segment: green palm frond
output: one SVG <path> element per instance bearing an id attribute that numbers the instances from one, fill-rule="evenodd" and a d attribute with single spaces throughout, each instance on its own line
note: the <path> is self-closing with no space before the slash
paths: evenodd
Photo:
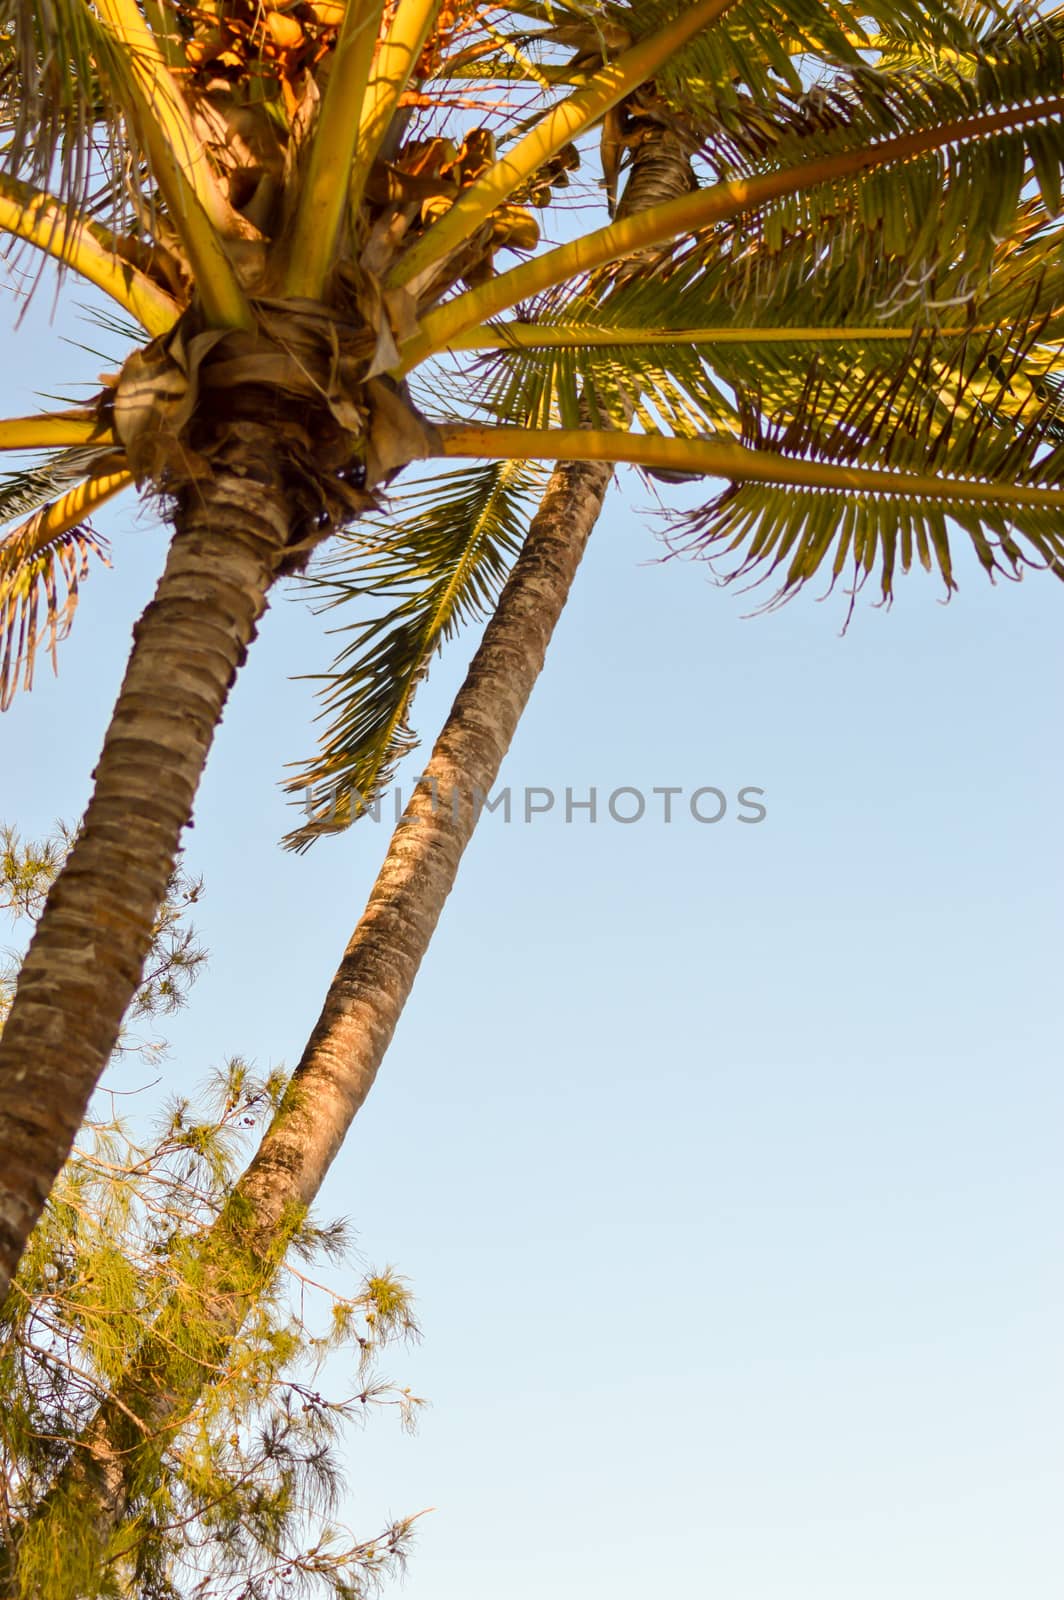
<path id="1" fill-rule="evenodd" d="M 1009 15 L 1005 6 L 974 6 L 961 9 L 911 4 L 799 5 L 738 4 L 681 50 L 654 77 L 654 92 L 707 141 L 706 152 L 719 177 L 728 177 L 775 136 L 775 117 L 786 109 L 786 96 L 805 101 L 811 79 L 875 58 L 877 66 L 910 69 L 917 65 L 936 70 L 944 59 L 966 74 L 973 73 Z M 534 80 L 544 84 L 576 81 L 599 61 L 617 54 L 623 43 L 645 38 L 672 20 L 677 6 L 660 2 L 635 6 L 612 5 L 596 13 L 578 6 L 521 7 L 521 12 L 537 21 L 526 28 L 500 25 L 491 36 L 457 58 L 475 76 Z"/>
<path id="2" fill-rule="evenodd" d="M 556 288 L 569 289 L 594 268 L 610 283 L 625 274 L 625 260 L 660 246 L 659 271 L 666 271 L 679 239 L 694 238 L 693 256 L 708 266 L 719 258 L 722 242 L 734 253 L 774 255 L 795 237 L 817 237 L 829 225 L 842 249 L 846 222 L 876 240 L 898 282 L 920 285 L 944 267 L 960 275 L 960 294 L 970 294 L 991 267 L 1001 239 L 1029 223 L 1028 180 L 1040 182 L 1045 203 L 1040 214 L 1046 222 L 1064 155 L 1064 55 L 1059 18 L 1026 34 L 1018 31 L 971 80 L 947 67 L 937 74 L 921 70 L 892 75 L 855 67 L 824 93 L 812 118 L 800 104 L 781 125 L 777 140 L 738 178 L 690 193 L 560 245 L 444 303 L 422 318 L 420 329 L 402 342 L 404 373 L 482 320 Z"/>
<path id="3" fill-rule="evenodd" d="M 690 45 L 655 77 L 656 88 L 695 122 L 724 117 L 732 128 L 752 95 L 759 101 L 774 98 L 782 83 L 799 92 L 809 72 L 805 57 L 853 63 L 870 53 L 904 67 L 944 57 L 966 67 L 980 54 L 979 30 L 999 28 L 1008 14 L 1005 6 L 981 5 L 953 8 L 878 4 L 793 7 L 740 6 Z M 445 62 L 440 75 L 535 82 L 541 85 L 576 82 L 600 61 L 611 59 L 626 43 L 648 36 L 677 14 L 674 4 L 610 5 L 601 9 L 548 2 L 508 8 L 496 24 Z"/>
<path id="4" fill-rule="evenodd" d="M 821 571 L 829 571 L 829 594 L 848 570 L 851 604 L 870 576 L 878 571 L 883 603 L 892 601 L 896 572 L 908 574 L 916 562 L 928 573 L 937 567 L 949 592 L 956 588 L 950 527 L 966 532 L 979 562 L 991 578 L 998 574 L 1017 579 L 1025 568 L 1044 568 L 1064 579 L 1064 539 L 1060 533 L 1060 510 L 957 504 L 938 496 L 923 500 L 911 493 L 860 495 L 834 490 L 812 490 L 747 483 L 725 490 L 698 513 L 674 518 L 668 537 L 670 548 L 709 559 L 725 583 L 750 578 L 752 585 L 778 578 L 778 587 L 762 609 L 772 609 L 790 598 Z M 717 566 L 718 559 L 739 552 L 734 564 L 723 570 Z M 1016 539 L 1019 533 L 1030 548 Z"/>
<path id="5" fill-rule="evenodd" d="M 964 531 L 987 575 L 1019 577 L 1026 566 L 1044 568 L 1064 579 L 1064 538 L 1058 504 L 1039 504 L 1023 490 L 1060 490 L 1064 483 L 1064 442 L 1060 378 L 1023 383 L 1024 345 L 1010 349 L 1009 329 L 986 336 L 970 336 L 953 355 L 946 384 L 938 385 L 939 358 L 933 345 L 912 351 L 908 362 L 860 374 L 826 375 L 816 367 L 809 371 L 801 403 L 776 416 L 749 398 L 744 408 L 744 442 L 751 448 L 798 460 L 905 473 L 908 482 L 895 493 L 880 480 L 874 489 L 824 488 L 747 481 L 733 483 L 700 510 L 671 516 L 670 545 L 713 559 L 735 557 L 723 579 L 780 580 L 769 606 L 783 602 L 827 566 L 832 588 L 848 568 L 852 579 L 851 596 L 877 571 L 883 602 L 891 601 L 896 571 L 908 572 L 916 561 L 928 571 L 937 568 L 948 590 L 955 588 L 950 524 Z M 972 481 L 987 485 L 987 499 L 973 498 Z M 962 480 L 965 493 L 950 497 L 950 482 Z"/>
<path id="6" fill-rule="evenodd" d="M 735 396 L 754 390 L 774 412 L 796 402 L 804 391 L 811 350 L 817 352 L 822 372 L 834 370 L 856 382 L 873 370 L 883 376 L 892 349 L 895 368 L 906 370 L 912 342 L 936 344 L 934 384 L 939 394 L 950 387 L 955 369 L 970 394 L 973 381 L 964 366 L 969 336 L 988 339 L 986 360 L 1011 364 L 1015 382 L 999 397 L 998 416 L 1005 419 L 1025 385 L 1045 383 L 1059 364 L 1064 331 L 1064 228 L 1044 225 L 1021 245 L 1011 235 L 998 248 L 988 274 L 975 285 L 967 284 L 958 264 L 923 283 L 923 294 L 908 294 L 903 283 L 878 278 L 879 302 L 858 291 L 852 250 L 810 274 L 803 251 L 793 272 L 779 267 L 779 255 L 768 258 L 760 295 L 746 282 L 747 260 L 718 259 L 706 264 L 697 245 L 667 273 L 634 278 L 604 296 L 593 286 L 570 301 L 558 296 L 512 330 L 505 321 L 485 330 L 504 349 L 483 361 L 476 397 L 480 410 L 499 422 L 526 427 L 574 426 L 581 394 L 598 425 L 623 422 L 626 404 L 633 405 L 643 428 L 687 435 L 738 430 Z M 1022 371 L 1013 361 L 1022 348 Z"/>
<path id="7" fill-rule="evenodd" d="M 801 387 L 784 395 L 746 387 L 738 390 L 745 439 L 760 448 L 818 456 L 865 466 L 937 471 L 997 481 L 1012 476 L 1021 483 L 1029 472 L 1052 477 L 1056 452 L 1064 438 L 1059 397 L 1062 368 L 1059 345 L 1044 345 L 1045 318 L 1031 317 L 1019 324 L 974 329 L 951 337 L 914 335 L 907 348 L 874 352 L 877 358 L 838 360 L 821 350 L 806 365 Z"/>
<path id="8" fill-rule="evenodd" d="M 655 78 L 656 87 L 677 108 L 695 118 L 717 116 L 739 107 L 744 93 L 762 102 L 774 101 L 782 85 L 800 94 L 805 84 L 795 56 L 805 53 L 855 65 L 880 30 L 925 51 L 938 47 L 965 50 L 970 48 L 972 21 L 953 8 L 928 6 L 920 0 L 872 0 L 865 4 L 822 4 L 815 0 L 780 3 L 746 2 L 733 8 L 674 57 Z M 615 25 L 627 26 L 634 38 L 642 38 L 664 25 L 676 12 L 675 0 L 639 0 L 638 5 L 609 5 L 604 14 Z"/>
<path id="9" fill-rule="evenodd" d="M 807 85 L 800 64 L 802 56 L 856 66 L 881 28 L 923 53 L 937 47 L 965 50 L 970 49 L 971 26 L 955 9 L 902 0 L 876 0 L 860 5 L 822 5 L 805 1 L 801 4 L 742 4 L 670 62 L 656 78 L 656 85 L 670 103 L 697 123 L 700 119 L 721 120 L 734 126 L 747 99 L 770 105 L 782 88 L 800 96 Z M 649 30 L 649 20 L 662 6 L 640 2 L 638 9 L 640 32 Z"/>
<path id="10" fill-rule="evenodd" d="M 1008 42 L 1018 29 L 1027 30 L 1059 15 L 1060 8 L 1046 6 L 1039 0 L 1021 0 L 1008 6 L 978 5 L 955 9 L 956 33 L 948 45 L 911 34 L 907 35 L 887 18 L 881 18 L 878 29 L 869 30 L 868 46 L 877 56 L 876 65 L 885 69 L 898 70 L 947 64 L 965 76 L 973 76 L 986 61 L 993 61 L 999 46 Z"/>
<path id="11" fill-rule="evenodd" d="M 738 428 L 733 399 L 715 383 L 703 349 L 685 341 L 681 330 L 672 343 L 649 347 L 625 344 L 525 349 L 518 355 L 505 353 L 487 362 L 474 392 L 476 408 L 499 422 L 526 427 L 579 426 L 584 406 L 595 426 L 625 426 L 631 411 L 643 426 L 653 430 L 663 425 L 673 432 L 690 435 L 711 427 L 728 430 Z"/>
<path id="12" fill-rule="evenodd" d="M 789 12 L 765 30 L 761 16 L 742 6 L 721 21 L 735 64 L 725 81 L 690 70 L 692 62 L 679 57 L 657 81 L 655 87 L 705 135 L 704 155 L 719 180 L 733 176 L 791 130 L 804 134 L 817 118 L 843 109 L 831 103 L 849 74 L 873 71 L 896 82 L 910 77 L 934 84 L 945 75 L 982 84 L 1000 68 L 1006 78 L 1017 71 L 1017 45 L 1021 40 L 1043 50 L 1046 36 L 1060 35 L 1060 11 L 1038 12 L 1037 6 L 899 7 L 889 4 L 833 7 L 827 27 Z"/>
<path id="13" fill-rule="evenodd" d="M 578 46 L 571 68 L 582 73 L 581 87 L 572 95 L 553 96 L 551 106 L 511 125 L 509 135 L 521 135 L 521 142 L 472 183 L 450 209 L 390 267 L 385 283 L 394 290 L 414 284 L 418 294 L 431 280 L 430 270 L 460 246 L 463 226 L 474 227 L 565 144 L 624 109 L 624 104 L 649 85 L 696 130 L 751 101 L 775 104 L 782 86 L 795 96 L 803 92 L 803 78 L 794 60 L 795 42 L 857 69 L 861 63 L 860 46 L 866 37 L 861 19 L 875 21 L 876 0 L 859 11 L 822 0 L 721 0 L 703 16 L 702 7 L 671 0 L 649 0 L 636 6 L 612 6 L 580 18 L 571 15 L 539 33 L 539 40 Z M 968 27 L 948 8 L 927 9 L 913 0 L 879 0 L 885 13 L 930 45 L 970 36 Z M 511 33 L 500 53 L 509 54 L 519 43 L 519 35 Z M 544 77 L 541 87 L 549 94 L 550 82 Z"/>
<path id="14" fill-rule="evenodd" d="M 1020 210 L 1011 229 L 995 248 L 985 272 L 973 275 L 964 263 L 965 239 L 943 240 L 933 261 L 913 267 L 907 250 L 890 251 L 881 225 L 862 219 L 855 209 L 821 214 L 807 227 L 796 229 L 772 249 L 744 223 L 720 232 L 718 249 L 708 261 L 698 244 L 678 262 L 675 275 L 660 273 L 626 285 L 608 302 L 610 314 L 628 321 L 665 320 L 655 307 L 677 318 L 677 325 L 691 324 L 702 308 L 704 321 L 719 316 L 755 326 L 826 324 L 870 321 L 886 326 L 955 322 L 959 319 L 1007 320 L 1011 308 L 1026 302 L 1033 279 L 1043 282 L 1047 304 L 1060 304 L 1064 285 L 1063 228 L 1047 219 L 1039 203 L 1029 200 Z"/>
<path id="15" fill-rule="evenodd" d="M 979 270 L 1024 208 L 1028 181 L 1035 180 L 1049 215 L 1059 209 L 1064 140 L 1060 93 L 1064 77 L 1064 19 L 1058 14 L 998 35 L 994 54 L 983 55 L 970 73 L 948 63 L 885 72 L 862 65 L 840 74 L 787 107 L 763 130 L 763 154 L 738 175 L 752 178 L 863 149 L 870 151 L 909 135 L 914 147 L 879 166 L 776 198 L 747 215 L 745 233 L 773 252 L 796 234 L 815 231 L 824 218 L 852 213 L 863 229 L 876 228 L 886 252 L 911 264 L 936 260 L 943 240 L 964 240 L 963 265 L 971 275 Z M 935 150 L 919 150 L 920 136 L 954 128 L 957 134 Z M 1002 113 L 995 131 L 978 131 L 973 120 L 994 112 Z M 716 239 L 710 232 L 703 244 L 707 258 L 715 254 Z M 1044 101 L 1044 116 L 1029 115 Z"/>
<path id="16" fill-rule="evenodd" d="M 321 689 L 327 727 L 318 757 L 304 764 L 285 788 L 307 800 L 308 823 L 286 836 L 288 847 L 303 850 L 320 834 L 345 828 L 387 786 L 399 761 L 418 743 L 409 723 L 410 703 L 436 652 L 461 626 L 490 612 L 521 541 L 544 473 L 535 464 L 501 462 L 447 473 L 411 491 L 396 505 L 396 517 L 343 534 L 343 548 L 312 581 L 327 589 L 324 609 L 355 606 L 373 613 L 336 631 L 349 635 Z"/>
<path id="17" fill-rule="evenodd" d="M 140 344 L 143 340 L 143 329 L 137 322 L 112 306 L 77 302 L 76 307 L 86 322 L 111 337 L 121 341 L 122 353 L 95 351 L 88 346 L 79 344 L 77 347 L 95 355 L 115 367 L 119 366 L 128 352 L 128 347 Z"/>
<path id="18" fill-rule="evenodd" d="M 0 542 L 0 710 L 6 709 L 17 690 L 20 674 L 24 689 L 31 688 L 37 648 L 45 640 L 55 668 L 57 644 L 69 633 L 81 586 L 88 573 L 92 555 L 107 563 L 107 542 L 84 523 L 52 529 L 47 506 L 38 510 Z M 41 506 L 43 493 L 50 485 L 52 494 L 62 480 L 49 477 L 48 467 L 9 476 L 0 490 L 0 503 L 7 518 L 18 514 L 18 507 Z"/>
<path id="19" fill-rule="evenodd" d="M 1003 438 L 1018 431 L 1047 446 L 1059 441 L 1063 423 L 1053 398 L 1054 374 L 1062 369 L 1060 340 L 1046 338 L 1049 317 L 1028 313 L 1000 323 L 981 323 L 966 329 L 913 329 L 908 340 L 831 340 L 808 346 L 723 344 L 708 354 L 714 374 L 743 405 L 754 395 L 757 407 L 772 414 L 778 427 L 809 413 L 810 373 L 815 373 L 815 401 L 818 427 L 858 426 L 857 396 L 875 396 L 875 405 L 864 404 L 870 428 L 887 431 L 887 415 L 909 418 L 915 411 L 941 417 L 948 411 L 955 419 L 991 421 Z M 1032 399 L 1038 412 L 1037 422 L 1031 412 Z"/>
<path id="20" fill-rule="evenodd" d="M 82 0 L 0 0 L 0 128 L 6 133 L 0 163 L 8 173 L 49 189 L 66 203 L 91 214 L 105 213 L 112 223 L 128 219 L 128 202 L 114 183 L 100 188 L 100 173 L 121 174 L 138 147 L 128 120 L 134 102 L 130 62 L 94 10 Z"/>

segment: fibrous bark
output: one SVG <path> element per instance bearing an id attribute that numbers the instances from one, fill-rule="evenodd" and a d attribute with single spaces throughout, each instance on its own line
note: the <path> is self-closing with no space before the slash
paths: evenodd
<path id="1" fill-rule="evenodd" d="M 136 987 L 194 796 L 228 692 L 251 640 L 288 533 L 288 508 L 274 468 L 269 434 L 249 431 L 244 443 L 244 470 L 204 480 L 178 504 L 175 536 L 155 595 L 135 628 L 133 650 L 97 768 L 93 796 L 68 862 L 53 886 L 21 970 L 16 995 L 0 1041 L 0 1300 L 5 1295 L 19 1258 L 86 1111 L 90 1096 L 115 1046 L 123 1016 Z"/>

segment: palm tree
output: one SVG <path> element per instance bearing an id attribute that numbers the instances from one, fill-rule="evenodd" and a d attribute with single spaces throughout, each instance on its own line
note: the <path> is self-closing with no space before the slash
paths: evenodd
<path id="1" fill-rule="evenodd" d="M 45 454 L 9 485 L 8 507 L 27 517 L 0 547 L 4 640 L 0 693 L 31 668 L 37 638 L 63 632 L 93 547 L 86 514 L 130 484 L 162 502 L 175 532 L 155 597 L 141 619 L 77 844 L 42 916 L 0 1044 L 0 1294 L 67 1151 L 131 997 L 216 724 L 274 582 L 339 530 L 341 590 L 375 594 L 385 613 L 357 628 L 330 692 L 335 717 L 321 756 L 300 777 L 330 784 L 330 805 L 293 843 L 360 809 L 409 743 L 409 699 L 435 648 L 462 618 L 493 599 L 515 541 L 531 461 L 632 462 L 663 479 L 704 475 L 725 485 L 672 530 L 676 542 L 732 558 L 732 573 L 775 575 L 783 598 L 825 567 L 855 588 L 874 571 L 889 598 L 897 566 L 936 567 L 951 588 L 950 522 L 964 530 L 988 573 L 1061 566 L 1060 259 L 1062 16 L 884 0 L 860 7 L 823 0 L 697 0 L 697 4 L 442 6 L 435 0 L 300 0 L 281 7 L 175 0 L 7 0 L 2 63 L 8 174 L 0 179 L 0 226 L 106 292 L 148 335 L 89 406 L 0 423 L 0 446 Z M 691 184 L 548 249 L 533 213 L 565 182 L 593 130 L 600 130 L 602 186 L 610 210 L 617 171 L 650 122 L 695 159 Z M 408 518 L 381 530 L 372 520 L 386 486 L 411 462 L 485 461 L 418 485 Z M 571 570 L 541 574 L 540 604 L 560 611 Z M 527 256 L 503 272 L 493 262 L 504 248 Z"/>
<path id="2" fill-rule="evenodd" d="M 565 594 L 608 486 L 609 471 L 594 463 L 573 463 L 557 469 L 402 825 L 397 828 L 367 905 L 325 997 L 322 1012 L 258 1148 L 212 1227 L 188 1242 L 199 1315 L 190 1352 L 187 1296 L 175 1292 L 156 1303 L 154 1320 L 131 1362 L 83 1428 L 78 1443 L 37 1505 L 10 1539 L 28 1575 L 38 1551 L 61 1549 L 71 1524 L 80 1529 L 82 1571 L 106 1575 L 138 1539 L 137 1515 L 206 1389 L 224 1382 L 233 1341 L 269 1289 L 374 1081 L 477 819 L 475 806 L 434 803 L 453 787 L 488 794 L 539 670 L 557 617 L 554 596 Z M 13 1582 L 0 1563 L 0 1584 Z"/>

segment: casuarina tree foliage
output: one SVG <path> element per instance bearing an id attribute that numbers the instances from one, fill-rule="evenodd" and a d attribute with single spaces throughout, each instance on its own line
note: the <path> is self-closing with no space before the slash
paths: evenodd
<path id="1" fill-rule="evenodd" d="M 170 1598 L 201 1593 L 250 1600 L 299 1592 L 359 1600 L 402 1565 L 413 1519 L 400 1519 L 367 1540 L 349 1531 L 338 1443 L 372 1412 L 388 1408 L 409 1424 L 420 1402 L 375 1370 L 383 1349 L 416 1333 L 409 1291 L 393 1271 L 353 1273 L 344 1225 L 317 1226 L 304 1211 L 238 1318 L 233 1316 L 233 1255 L 223 1283 L 217 1242 L 235 1205 L 241 1157 L 287 1093 L 284 1073 L 258 1078 L 240 1058 L 231 1058 L 197 1096 L 172 1099 L 149 1116 L 150 1087 L 117 1096 L 102 1090 L 36 1226 L 0 1317 L 0 1593 L 42 1600 L 103 1595 Z M 204 957 L 188 917 L 202 886 L 179 867 L 169 889 L 121 1052 L 135 1063 L 156 1064 L 166 1043 L 140 1026 L 181 1006 Z M 71 842 L 64 834 L 35 844 L 4 828 L 0 833 L 0 904 L 20 922 L 33 918 Z M 0 1026 L 10 973 L 0 968 Z M 327 1289 L 318 1263 L 327 1256 L 334 1264 Z"/>

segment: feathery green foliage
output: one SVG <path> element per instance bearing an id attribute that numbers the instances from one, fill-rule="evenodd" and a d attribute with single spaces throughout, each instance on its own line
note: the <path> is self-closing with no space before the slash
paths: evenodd
<path id="1" fill-rule="evenodd" d="M 343 1488 L 336 1448 L 372 1409 L 391 1409 L 410 1427 L 419 1401 L 375 1372 L 377 1356 L 395 1341 L 417 1336 L 409 1290 L 394 1271 L 366 1272 L 355 1288 L 341 1292 L 308 1275 L 306 1264 L 324 1257 L 351 1274 L 347 1228 L 301 1220 L 282 1268 L 266 1285 L 190 1411 L 147 1453 L 133 1498 L 99 1565 L 76 1470 L 93 1416 L 116 1394 L 165 1305 L 179 1302 L 188 1351 L 197 1349 L 197 1326 L 211 1319 L 195 1245 L 228 1204 L 254 1132 L 279 1109 L 286 1089 L 283 1073 L 261 1078 L 235 1057 L 193 1099 L 175 1098 L 150 1125 L 115 1114 L 104 1093 L 49 1201 L 0 1316 L 0 1563 L 7 1593 L 39 1600 L 132 1595 L 160 1600 L 206 1594 L 253 1600 L 282 1593 L 321 1593 L 356 1600 L 401 1566 L 413 1523 L 403 1518 L 369 1540 L 357 1539 L 342 1523 Z M 186 917 L 200 895 L 199 881 L 179 876 L 157 927 L 151 966 L 137 997 L 142 1015 L 180 1006 L 204 956 Z M 70 845 L 69 832 L 27 843 L 8 826 L 0 832 L 0 899 L 16 918 L 34 917 Z"/>
<path id="2" fill-rule="evenodd" d="M 386 521 L 367 520 L 341 538 L 340 548 L 312 579 L 327 592 L 322 609 L 377 604 L 377 615 L 337 630 L 350 635 L 325 683 L 323 715 L 332 719 L 319 756 L 288 783 L 291 792 L 308 797 L 308 823 L 288 836 L 291 846 L 304 849 L 319 832 L 348 826 L 360 809 L 389 782 L 399 760 L 417 743 L 407 720 L 412 696 L 438 650 L 465 623 L 488 614 L 498 596 L 509 562 L 516 555 L 543 473 L 535 465 L 505 462 L 450 472 L 396 498 L 395 515 Z M 360 572 L 357 581 L 347 577 L 353 566 Z"/>
<path id="3" fill-rule="evenodd" d="M 116 1055 L 137 1056 L 148 1064 L 166 1054 L 166 1043 L 152 1034 L 139 1032 L 137 1026 L 174 1013 L 186 1003 L 189 991 L 208 959 L 189 914 L 203 893 L 203 879 L 190 875 L 180 862 L 171 876 L 167 894 L 156 915 L 150 956 L 130 1009 L 128 1023 L 117 1044 Z M 58 822 L 52 835 L 44 839 L 24 841 L 16 828 L 0 823 L 0 909 L 24 926 L 36 920 L 43 908 L 45 898 L 74 841 L 74 831 Z M 0 967 L 0 1027 L 6 1012 L 5 998 L 11 993 L 16 970 L 10 963 Z"/>

